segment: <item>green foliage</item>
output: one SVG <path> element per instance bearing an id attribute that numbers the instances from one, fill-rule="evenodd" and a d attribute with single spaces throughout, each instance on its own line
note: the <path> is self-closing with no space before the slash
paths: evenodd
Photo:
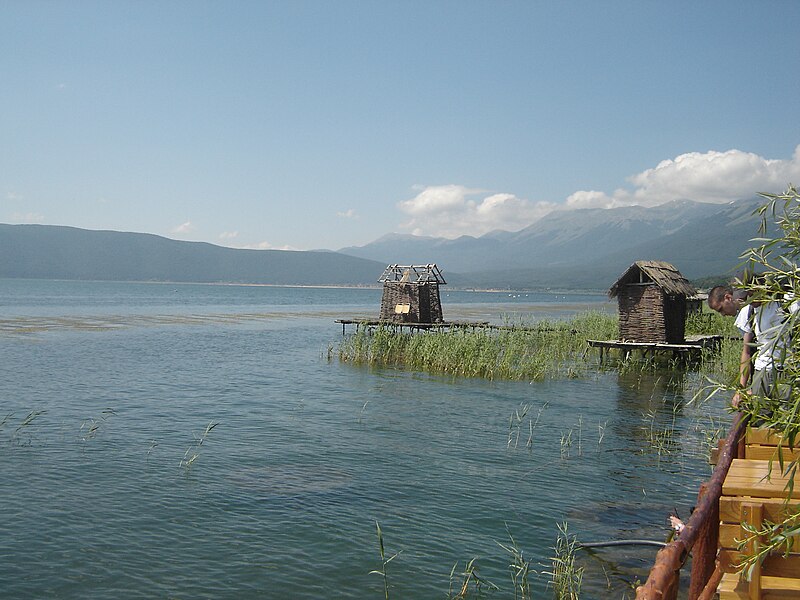
<path id="1" fill-rule="evenodd" d="M 694 312 L 687 315 L 686 324 L 686 335 L 720 335 L 737 338 L 741 338 L 741 334 L 735 325 L 733 320 L 705 307 L 703 312 Z"/>
<path id="2" fill-rule="evenodd" d="M 578 600 L 580 595 L 584 568 L 576 565 L 575 557 L 579 544 L 576 537 L 568 533 L 568 523 L 558 524 L 559 533 L 554 550 L 554 555 L 551 559 L 552 571 L 545 573 L 551 577 L 550 583 L 555 600 Z"/>
<path id="3" fill-rule="evenodd" d="M 751 293 L 753 300 L 778 302 L 786 311 L 788 316 L 777 334 L 786 341 L 789 349 L 782 358 L 782 380 L 788 393 L 788 400 L 780 402 L 742 390 L 743 400 L 740 406 L 741 410 L 779 432 L 790 447 L 795 447 L 800 429 L 800 353 L 796 351 L 800 337 L 800 312 L 790 313 L 788 308 L 794 298 L 800 297 L 800 271 L 796 264 L 800 249 L 800 193 L 791 186 L 783 195 L 764 195 L 769 200 L 759 211 L 764 221 L 762 228 L 766 230 L 767 219 L 772 218 L 777 223 L 781 235 L 773 239 L 759 238 L 760 245 L 750 250 L 745 256 L 749 272 L 761 272 L 761 277 L 741 280 L 739 285 Z"/>
<path id="4" fill-rule="evenodd" d="M 793 552 L 800 533 L 800 512 L 792 511 L 783 521 L 775 523 L 765 520 L 759 529 L 745 522 L 741 525 L 747 534 L 744 539 L 737 540 L 737 549 L 743 554 L 742 562 L 737 566 L 739 570 L 743 571 L 749 580 L 756 566 L 769 556 L 781 553 L 787 558 Z M 755 550 L 751 553 L 747 553 L 747 548 L 752 544 Z"/>
<path id="5" fill-rule="evenodd" d="M 762 194 L 767 201 L 758 211 L 762 218 L 762 233 L 770 230 L 770 221 L 778 226 L 776 237 L 764 237 L 754 240 L 757 244 L 742 257 L 745 261 L 745 274 L 738 282 L 738 286 L 748 291 L 754 301 L 779 303 L 787 312 L 787 317 L 777 332 L 789 349 L 782 355 L 782 389 L 787 392 L 787 398 L 782 400 L 758 395 L 734 385 L 718 385 L 718 391 L 740 393 L 741 400 L 738 408 L 754 422 L 771 428 L 782 436 L 784 445 L 794 449 L 797 445 L 800 428 L 800 354 L 797 350 L 800 338 L 800 312 L 790 313 L 789 306 L 794 299 L 800 297 L 800 270 L 796 264 L 800 251 L 800 192 L 792 185 L 782 194 Z M 740 568 L 748 573 L 770 553 L 782 551 L 788 554 L 792 549 L 794 536 L 799 531 L 798 514 L 792 512 L 781 522 L 767 523 L 759 530 L 746 526 L 747 539 L 741 541 L 743 550 L 749 541 L 757 538 L 754 551 L 744 555 Z M 798 465 L 797 460 L 785 464 L 780 450 L 777 457 L 781 471 L 789 478 L 786 493 L 788 499 L 794 486 L 794 478 Z"/>

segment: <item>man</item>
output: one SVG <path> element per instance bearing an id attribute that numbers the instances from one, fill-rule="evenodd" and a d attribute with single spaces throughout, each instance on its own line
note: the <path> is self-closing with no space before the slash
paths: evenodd
<path id="1" fill-rule="evenodd" d="M 787 315 L 778 302 L 772 301 L 762 302 L 756 301 L 746 304 L 748 293 L 741 290 L 735 290 L 730 286 L 716 286 L 710 290 L 708 297 L 709 307 L 725 316 L 736 316 L 735 324 L 743 334 L 743 347 L 740 362 L 740 386 L 745 389 L 752 380 L 751 393 L 761 396 L 779 398 L 783 394 L 777 393 L 776 376 L 781 372 L 783 359 L 787 350 L 787 336 L 783 334 L 783 324 Z M 799 306 L 797 300 L 788 308 L 791 313 L 796 312 Z M 733 406 L 737 407 L 740 399 L 738 392 L 732 399 Z"/>

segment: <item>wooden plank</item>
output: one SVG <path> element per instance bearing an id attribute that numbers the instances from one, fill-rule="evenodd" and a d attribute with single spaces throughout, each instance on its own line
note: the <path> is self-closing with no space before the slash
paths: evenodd
<path id="1" fill-rule="evenodd" d="M 747 523 L 751 529 L 759 530 L 762 529 L 764 509 L 763 504 L 755 502 L 746 502 L 742 504 L 742 517 L 743 523 Z M 761 562 L 756 562 L 752 567 L 750 574 L 750 579 L 748 583 L 749 593 L 751 600 L 762 600 Z M 745 553 L 749 555 L 755 554 L 762 540 L 762 535 L 757 538 L 753 538 L 749 537 L 744 549 Z M 742 535 L 743 539 L 747 535 L 743 527 Z"/>
<path id="2" fill-rule="evenodd" d="M 773 460 L 777 465 L 778 461 L 778 447 L 773 445 L 747 444 L 745 451 L 745 459 L 754 460 Z M 800 448 L 790 449 L 786 447 L 781 447 L 780 450 L 784 462 L 787 463 L 800 459 Z"/>
<path id="3" fill-rule="evenodd" d="M 764 576 L 762 579 L 762 586 L 764 590 L 787 591 L 800 592 L 800 579 L 788 577 L 782 577 Z"/>
<path id="4" fill-rule="evenodd" d="M 787 488 L 788 478 L 781 473 L 777 463 L 763 460 L 734 459 L 728 474 L 723 483 L 723 494 L 729 496 L 782 497 L 787 497 Z M 791 494 L 791 498 L 800 498 L 800 485 Z"/>
<path id="5" fill-rule="evenodd" d="M 749 473 L 760 472 L 765 475 L 776 471 L 777 468 L 771 467 L 769 460 L 746 459 L 742 458 L 735 458 L 732 462 L 730 472 L 735 474 L 740 473 Z"/>
<path id="6" fill-rule="evenodd" d="M 786 493 L 785 485 L 779 482 L 766 482 L 754 483 L 751 481 L 732 481 L 725 489 L 725 494 L 759 497 L 779 497 Z M 790 496 L 794 499 L 800 498 L 800 489 L 795 488 Z"/>
<path id="7" fill-rule="evenodd" d="M 749 497 L 735 496 L 722 496 L 719 501 L 720 513 L 720 521 L 724 523 L 740 524 L 741 520 L 741 506 L 743 502 L 753 500 Z M 784 519 L 787 513 L 788 508 L 788 513 L 800 506 L 800 502 L 794 501 L 786 503 L 783 498 L 760 498 L 759 501 L 764 505 L 765 513 L 765 519 L 774 522 Z"/>
<path id="8" fill-rule="evenodd" d="M 746 534 L 742 531 L 740 525 L 728 524 L 720 524 L 719 539 L 719 544 L 721 548 L 738 554 L 738 545 L 740 540 L 744 539 Z M 798 549 L 785 560 L 782 553 L 769 558 L 772 558 L 789 561 L 784 567 L 778 567 L 783 571 L 788 570 L 790 575 L 800 577 L 800 549 Z M 733 564 L 738 564 L 738 560 Z M 796 538 L 800 536 L 793 536 Z"/>
<path id="9" fill-rule="evenodd" d="M 719 544 L 721 548 L 723 548 L 735 550 L 738 545 L 738 541 L 744 538 L 741 529 L 741 524 L 731 524 L 721 523 L 719 531 Z"/>
<path id="10" fill-rule="evenodd" d="M 745 438 L 747 444 L 777 445 L 782 439 L 780 435 L 769 428 L 751 428 L 753 427 L 747 429 Z"/>
<path id="11" fill-rule="evenodd" d="M 765 559 L 762 565 L 762 576 L 791 577 L 800 578 L 800 554 L 792 554 L 786 557 L 781 554 L 769 556 Z M 734 573 L 737 571 L 736 566 L 742 563 L 742 554 L 731 548 L 721 548 L 718 555 L 721 570 L 727 573 Z"/>
<path id="12" fill-rule="evenodd" d="M 730 573 L 725 573 L 718 588 L 719 596 L 720 600 L 749 600 L 748 585 L 747 581 L 741 581 L 738 575 Z M 761 581 L 776 586 L 771 588 L 764 588 L 761 600 L 785 600 L 792 599 L 797 600 L 799 596 L 797 588 L 792 587 L 795 580 L 791 579 L 785 582 L 775 580 L 780 578 L 770 578 L 764 577 Z"/>

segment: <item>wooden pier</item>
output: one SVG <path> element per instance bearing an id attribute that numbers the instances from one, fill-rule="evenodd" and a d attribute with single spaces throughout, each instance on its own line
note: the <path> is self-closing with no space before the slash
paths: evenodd
<path id="1" fill-rule="evenodd" d="M 416 330 L 438 330 L 454 328 L 476 328 L 499 327 L 490 325 L 488 322 L 453 321 L 436 323 L 414 322 L 402 322 L 398 321 L 364 318 L 366 319 L 338 319 L 334 321 L 342 325 L 342 334 L 346 334 L 346 327 L 349 325 L 355 325 L 358 330 L 359 326 L 368 328 L 381 327 L 395 328 L 400 331 L 407 329 L 411 331 Z"/>
<path id="2" fill-rule="evenodd" d="M 686 337 L 685 343 L 679 344 L 628 341 L 624 340 L 586 340 L 589 346 L 600 350 L 601 363 L 607 350 L 614 349 L 624 353 L 624 358 L 628 360 L 634 351 L 640 352 L 645 359 L 648 355 L 655 356 L 656 354 L 671 353 L 675 358 L 684 357 L 698 357 L 704 349 L 719 350 L 723 337 L 719 335 L 695 335 Z"/>

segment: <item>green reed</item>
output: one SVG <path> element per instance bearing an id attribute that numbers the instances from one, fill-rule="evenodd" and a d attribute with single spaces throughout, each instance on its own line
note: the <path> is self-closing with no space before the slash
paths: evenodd
<path id="1" fill-rule="evenodd" d="M 113 408 L 107 408 L 102 411 L 100 418 L 91 417 L 83 421 L 80 427 L 80 433 L 82 441 L 85 442 L 95 437 L 107 419 L 116 414 Z"/>
<path id="2" fill-rule="evenodd" d="M 559 533 L 554 548 L 554 555 L 551 559 L 552 571 L 546 572 L 550 577 L 550 584 L 553 590 L 553 596 L 555 600 L 578 600 L 580 594 L 584 569 L 576 565 L 576 555 L 579 545 L 576 537 L 568 533 L 568 523 L 558 524 Z"/>
<path id="3" fill-rule="evenodd" d="M 46 414 L 47 410 L 31 410 L 15 429 L 11 435 L 10 441 L 18 445 L 32 445 L 32 430 L 39 421 L 41 416 Z M 0 428 L 6 425 L 10 420 L 14 413 L 10 413 L 0 422 Z M 25 435 L 29 436 L 25 442 L 21 439 Z"/>
<path id="4" fill-rule="evenodd" d="M 388 564 L 398 556 L 402 551 L 396 553 L 387 559 L 385 549 L 383 534 L 380 524 L 376 520 L 376 529 L 379 546 L 379 553 L 381 561 L 381 568 L 372 571 L 368 574 L 375 574 L 380 575 L 383 579 L 385 600 L 389 600 L 389 590 L 390 588 L 387 570 Z"/>
<path id="5" fill-rule="evenodd" d="M 480 377 L 490 379 L 535 380 L 580 375 L 586 367 L 583 358 L 587 350 L 586 339 L 614 339 L 617 334 L 617 318 L 600 312 L 589 312 L 564 321 L 542 321 L 532 325 L 519 324 L 500 328 L 456 328 L 422 332 L 405 332 L 389 325 L 370 329 L 363 326 L 342 341 L 337 349 L 340 361 L 362 364 L 388 366 L 400 366 L 411 369 L 465 377 Z"/>
<path id="6" fill-rule="evenodd" d="M 211 421 L 206 427 L 202 434 L 199 435 L 193 434 L 195 438 L 195 442 L 187 449 L 182 460 L 180 461 L 179 466 L 184 468 L 188 472 L 192 466 L 199 457 L 201 448 L 211 432 L 219 423 Z"/>
<path id="7" fill-rule="evenodd" d="M 676 426 L 677 416 L 683 407 L 679 403 L 672 405 L 672 417 L 670 422 L 665 425 L 661 425 L 657 424 L 657 410 L 649 410 L 644 416 L 645 425 L 643 427 L 647 443 L 647 448 L 643 448 L 643 452 L 648 450 L 653 452 L 660 458 L 677 450 L 679 446 L 676 437 Z"/>
<path id="8" fill-rule="evenodd" d="M 453 585 L 459 563 L 456 562 L 450 572 L 450 587 L 447 596 L 449 600 L 466 600 L 471 597 L 476 598 L 482 598 L 488 592 L 501 591 L 498 586 L 479 575 L 478 565 L 476 564 L 477 558 L 474 558 L 467 562 L 463 571 L 459 573 L 458 591 L 454 593 Z"/>
<path id="9" fill-rule="evenodd" d="M 509 553 L 511 560 L 509 567 L 514 590 L 514 600 L 531 600 L 532 596 L 531 594 L 530 575 L 536 573 L 531 569 L 530 560 L 526 560 L 523 552 L 514 538 L 506 523 L 506 529 L 509 539 L 509 543 L 505 544 L 497 542 L 499 546 Z"/>

